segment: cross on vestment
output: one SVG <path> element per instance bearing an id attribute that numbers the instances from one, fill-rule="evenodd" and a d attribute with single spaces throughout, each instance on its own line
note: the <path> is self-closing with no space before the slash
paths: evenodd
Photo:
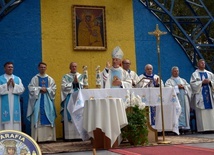
<path id="1" fill-rule="evenodd" d="M 5 110 L 3 114 L 6 118 L 9 113 L 6 111 Z"/>
<path id="2" fill-rule="evenodd" d="M 13 113 L 18 117 L 19 116 L 19 112 L 17 110 Z"/>
<path id="3" fill-rule="evenodd" d="M 45 80 L 41 80 L 43 81 L 40 83 L 42 83 L 42 87 L 43 87 L 47 86 L 44 84 L 46 83 Z"/>

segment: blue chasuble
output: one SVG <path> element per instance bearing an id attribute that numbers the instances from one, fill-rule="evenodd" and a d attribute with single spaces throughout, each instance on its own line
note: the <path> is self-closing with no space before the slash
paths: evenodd
<path id="1" fill-rule="evenodd" d="M 41 125 L 49 125 L 51 124 L 48 119 L 45 112 L 45 108 L 44 95 L 45 94 L 41 93 L 40 106 L 40 119 Z M 46 87 L 47 89 L 48 85 L 48 77 L 39 77 L 38 75 L 39 82 L 39 86 L 42 87 Z"/>
<path id="2" fill-rule="evenodd" d="M 10 117 L 9 103 L 8 94 L 4 94 L 6 95 L 1 95 L 1 122 L 4 123 L 9 122 L 11 118 Z M 15 94 L 13 94 L 14 96 L 14 103 L 13 108 L 14 106 L 13 115 L 13 121 L 16 122 L 20 122 L 21 120 L 20 121 L 21 116 L 20 111 L 20 106 L 19 95 Z M 3 74 L 1 77 L 0 75 L 0 84 L 4 84 L 7 83 L 7 79 L 6 79 Z M 16 76 L 14 76 L 14 79 L 13 79 L 16 84 L 19 84 L 19 78 Z"/>
<path id="3" fill-rule="evenodd" d="M 202 93 L 204 104 L 205 109 L 212 109 L 212 107 L 210 95 L 209 84 L 203 84 L 202 87 Z M 203 80 L 208 78 L 208 76 L 206 72 L 199 72 L 201 80 L 202 82 Z"/>
<path id="4" fill-rule="evenodd" d="M 122 77 L 122 71 L 120 70 L 116 70 L 112 69 L 111 72 L 111 81 L 112 82 L 117 79 L 120 79 L 121 81 Z M 119 86 L 114 86 L 111 82 L 111 89 L 112 88 L 122 88 Z"/>

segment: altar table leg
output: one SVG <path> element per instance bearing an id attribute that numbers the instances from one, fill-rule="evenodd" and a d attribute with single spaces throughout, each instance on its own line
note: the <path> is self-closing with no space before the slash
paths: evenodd
<path id="1" fill-rule="evenodd" d="M 102 130 L 97 128 L 97 129 L 93 131 L 94 135 L 94 139 L 92 140 L 93 146 L 93 148 L 100 149 L 108 149 L 118 147 L 118 139 L 116 140 L 112 147 L 111 146 L 111 140 L 107 137 L 106 137 L 104 132 L 102 132 Z"/>

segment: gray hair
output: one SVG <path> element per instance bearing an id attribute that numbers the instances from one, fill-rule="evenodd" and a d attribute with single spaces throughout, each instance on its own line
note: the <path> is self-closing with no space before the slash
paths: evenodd
<path id="1" fill-rule="evenodd" d="M 171 72 L 175 69 L 179 70 L 180 69 L 176 66 L 174 66 L 171 68 Z"/>
<path id="2" fill-rule="evenodd" d="M 146 68 L 150 66 L 153 70 L 153 66 L 151 64 L 147 64 L 145 67 L 145 71 L 146 69 Z"/>

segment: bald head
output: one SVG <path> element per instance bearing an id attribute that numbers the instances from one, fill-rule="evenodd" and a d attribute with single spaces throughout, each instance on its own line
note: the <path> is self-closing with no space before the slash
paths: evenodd
<path id="1" fill-rule="evenodd" d="M 153 66 L 151 64 L 147 64 L 145 67 L 145 71 L 146 75 L 150 75 L 149 76 L 153 74 Z"/>
<path id="2" fill-rule="evenodd" d="M 126 59 L 125 58 L 122 62 L 123 69 L 127 70 L 131 69 L 130 68 L 131 63 L 130 60 Z"/>

